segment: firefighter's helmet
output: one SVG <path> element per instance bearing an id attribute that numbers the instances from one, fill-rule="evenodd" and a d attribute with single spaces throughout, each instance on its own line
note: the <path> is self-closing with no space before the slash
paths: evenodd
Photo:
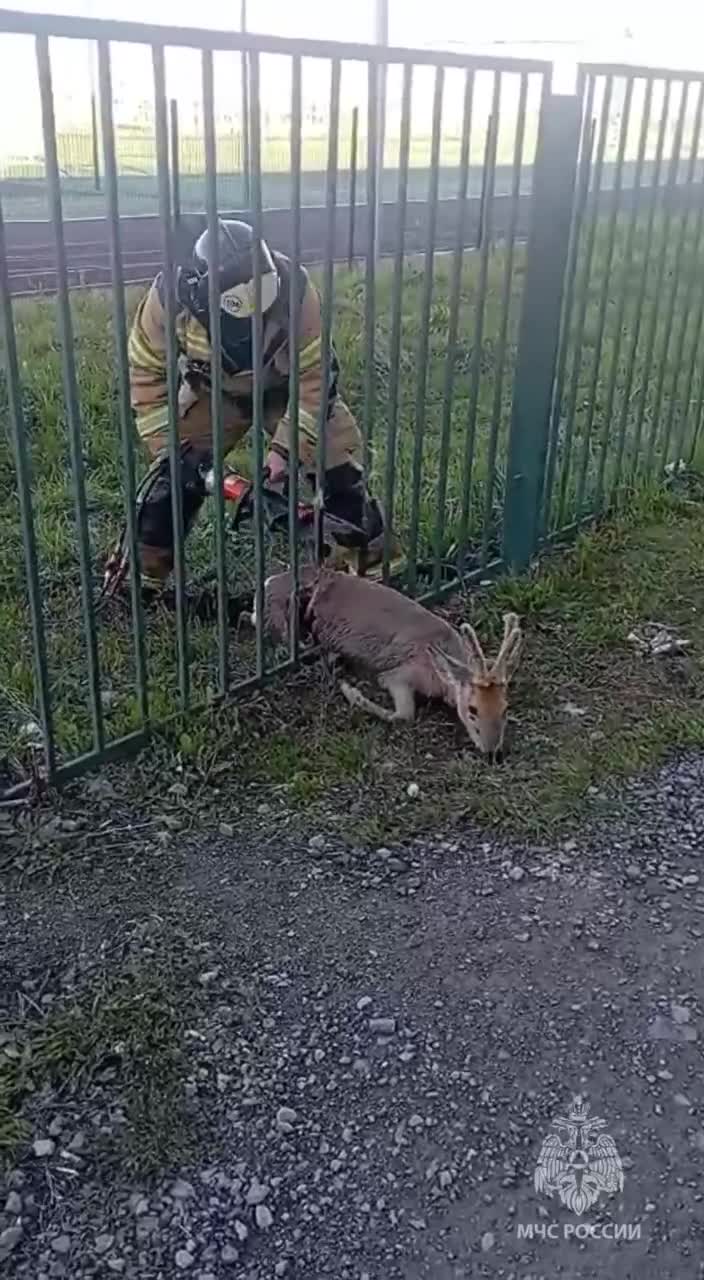
<path id="1" fill-rule="evenodd" d="M 257 252 L 261 277 L 261 307 L 264 314 L 273 306 L 279 294 L 279 278 L 272 255 L 266 242 L 262 239 L 257 247 L 251 225 L 241 221 L 220 219 L 219 226 L 218 261 L 220 284 L 220 306 L 226 316 L 236 320 L 248 320 L 254 313 L 254 256 Z M 193 252 L 195 272 L 191 280 L 192 309 L 207 314 L 212 257 L 209 231 L 205 230 L 197 239 Z"/>

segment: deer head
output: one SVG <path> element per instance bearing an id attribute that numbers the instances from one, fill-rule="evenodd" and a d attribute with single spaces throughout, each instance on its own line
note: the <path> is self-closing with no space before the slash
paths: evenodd
<path id="1" fill-rule="evenodd" d="M 518 664 L 522 642 L 522 636 L 518 616 L 508 612 L 504 617 L 504 634 L 498 654 L 492 663 L 487 660 L 475 631 L 469 623 L 462 624 L 460 631 L 464 652 L 462 659 L 436 647 L 430 651 L 437 674 L 454 703 L 458 717 L 475 745 L 483 754 L 495 756 L 501 751 L 504 738 L 508 705 L 508 686 Z"/>

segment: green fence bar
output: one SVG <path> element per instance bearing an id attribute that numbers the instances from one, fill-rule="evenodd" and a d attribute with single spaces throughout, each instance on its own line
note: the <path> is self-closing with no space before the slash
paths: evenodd
<path id="1" fill-rule="evenodd" d="M 331 66 L 328 148 L 326 180 L 326 237 L 322 287 L 321 332 L 321 359 L 322 371 L 321 394 L 317 428 L 316 473 L 316 519 L 318 526 L 316 541 L 316 553 L 320 561 L 323 547 L 322 529 L 323 513 L 321 498 L 325 490 L 326 464 L 326 442 L 328 407 L 327 394 L 332 372 L 332 330 L 335 238 L 337 193 L 338 147 L 341 67 L 340 59 L 333 59 Z"/>
<path id="2" fill-rule="evenodd" d="M 693 418 L 694 426 L 688 460 L 688 464 L 691 468 L 695 460 L 699 440 L 703 421 L 704 421 L 704 371 L 700 375 L 700 388 L 699 397 L 695 413 Z M 704 359 L 704 350 L 699 353 L 700 368 L 701 363 Z"/>
<path id="3" fill-rule="evenodd" d="M 671 341 L 673 334 L 676 299 L 681 279 L 683 255 L 690 219 L 691 210 L 688 204 L 680 219 L 679 233 L 676 245 L 669 300 L 664 328 L 663 347 L 653 417 L 653 427 L 650 434 L 654 451 L 660 431 L 660 416 Z M 704 84 L 700 84 L 698 93 L 692 139 L 685 180 L 688 187 L 693 184 L 702 129 L 702 113 L 704 106 Z M 687 317 L 687 304 L 682 307 L 683 324 L 681 330 L 682 338 L 679 355 L 671 381 L 670 405 L 663 440 L 663 463 L 667 462 L 667 452 L 669 448 L 672 413 L 674 409 L 677 379 Z M 691 291 L 692 271 L 689 277 L 689 291 Z"/>
<path id="4" fill-rule="evenodd" d="M 91 94 L 91 130 L 92 158 L 95 192 L 101 192 L 101 181 L 99 155 L 99 143 L 97 117 L 96 97 L 94 91 Z"/>
<path id="5" fill-rule="evenodd" d="M 544 91 L 534 171 L 533 209 L 527 251 L 527 266 L 520 321 L 508 451 L 503 530 L 503 556 L 507 568 L 514 571 L 528 566 L 538 545 L 555 370 L 562 311 L 563 294 L 574 199 L 583 105 L 578 97 L 557 97 Z"/>
<path id="6" fill-rule="evenodd" d="M 363 427 L 364 443 L 364 465 L 367 476 L 371 467 L 371 452 L 373 436 L 376 392 L 375 377 L 375 316 L 376 310 L 375 283 L 377 247 L 376 240 L 377 231 L 378 135 L 378 69 L 370 63 L 368 70 L 367 170 L 366 175 L 367 219 L 367 244 L 366 248 L 364 342 L 365 351 Z"/>
<path id="7" fill-rule="evenodd" d="M 168 134 L 165 83 L 165 62 L 163 46 L 153 46 L 152 53 L 155 99 L 155 118 L 159 214 L 162 243 L 162 265 L 166 331 L 168 413 L 168 445 L 170 473 L 173 537 L 178 681 L 181 709 L 187 710 L 190 700 L 189 650 L 186 609 L 184 528 L 177 390 L 178 378 L 176 323 L 175 268 L 173 250 L 173 230 L 171 217 L 168 154 Z"/>
<path id="8" fill-rule="evenodd" d="M 606 255 L 599 303 L 596 338 L 587 401 L 587 418 L 584 428 L 579 463 L 575 504 L 575 519 L 580 521 L 584 513 L 585 492 L 597 395 L 597 390 L 608 304 L 612 281 L 611 276 L 618 214 L 620 206 L 625 150 L 629 126 L 634 81 L 630 78 L 626 84 L 618 141 L 616 162 L 612 189 L 609 195 L 610 206 L 606 232 Z M 602 109 L 607 120 L 610 111 L 612 82 L 608 80 Z M 602 435 L 608 440 L 611 424 L 606 422 Z"/>
<path id="9" fill-rule="evenodd" d="M 681 458 L 688 414 L 688 408 L 704 316 L 704 291 L 695 289 L 696 272 L 692 269 L 687 276 L 687 284 L 673 377 L 672 390 L 663 446 L 663 462 L 667 463 L 674 425 L 675 411 L 677 404 L 677 390 L 682 368 L 686 335 L 691 315 L 695 314 L 693 338 L 685 386 L 686 390 L 681 404 L 680 419 L 680 427 L 674 435 L 674 460 L 676 464 Z M 704 203 L 701 203 L 695 227 L 694 242 L 692 257 L 694 263 L 700 261 L 703 247 L 704 227 Z M 699 293 L 699 306 L 694 308 L 695 292 Z"/>
<path id="10" fill-rule="evenodd" d="M 465 76 L 465 80 L 457 204 L 456 232 L 451 274 L 448 331 L 448 345 L 444 373 L 443 398 L 437 489 L 437 509 L 434 538 L 433 591 L 439 590 L 441 582 L 442 562 L 446 532 L 446 512 L 447 480 L 450 450 L 452 415 L 463 263 L 465 244 L 469 163 L 474 85 L 474 74 L 470 69 Z"/>
<path id="11" fill-rule="evenodd" d="M 566 413 L 565 438 L 559 494 L 557 522 L 558 529 L 564 524 L 575 428 L 580 373 L 582 365 L 583 343 L 589 295 L 589 285 L 595 245 L 604 156 L 608 129 L 608 109 L 612 93 L 613 77 L 607 75 L 605 86 L 594 167 L 590 209 L 585 250 L 585 260 L 578 293 L 571 374 Z"/>
<path id="12" fill-rule="evenodd" d="M 242 149 L 243 191 L 245 209 L 251 209 L 251 187 L 250 124 L 248 69 L 248 59 L 247 54 L 244 50 L 241 55 L 241 127 Z M 240 0 L 240 28 L 242 33 L 246 32 L 247 24 L 247 0 Z"/>
<path id="13" fill-rule="evenodd" d="M 649 326 L 646 339 L 645 372 L 640 394 L 637 433 L 641 440 L 644 426 L 649 382 L 649 372 L 652 368 L 660 313 L 660 302 L 664 285 L 669 243 L 669 231 L 672 218 L 672 201 L 679 165 L 686 112 L 687 86 L 683 85 L 682 93 L 673 142 L 673 148 L 668 167 L 664 198 L 663 222 L 660 249 L 657 263 L 654 293 L 654 304 L 651 310 Z M 644 467 L 639 465 L 638 470 L 647 475 L 651 472 L 657 426 L 657 419 L 653 413 L 646 446 Z M 660 371 L 664 374 L 664 357 Z M 656 390 L 656 402 L 659 395 Z"/>
<path id="14" fill-rule="evenodd" d="M 176 226 L 180 223 L 181 213 L 180 190 L 180 147 L 179 136 L 178 103 L 173 97 L 170 101 L 170 136 L 171 158 L 171 190 L 172 212 L 173 219 Z"/>
<path id="15" fill-rule="evenodd" d="M 496 149 L 500 119 L 501 73 L 494 72 L 492 106 L 487 135 L 488 140 L 485 169 L 483 177 L 485 196 L 482 202 L 481 214 L 483 224 L 481 231 L 477 293 L 475 305 L 475 319 L 470 370 L 469 400 L 466 426 L 462 481 L 463 485 L 460 531 L 458 542 L 458 561 L 461 566 L 466 556 L 470 530 L 471 501 L 479 394 L 486 299 L 495 183 Z"/>
<path id="16" fill-rule="evenodd" d="M 637 353 L 644 314 L 655 220 L 660 189 L 660 179 L 669 114 L 671 91 L 671 81 L 666 79 L 664 95 L 656 148 L 649 205 L 640 285 L 634 311 L 634 324 L 627 362 L 627 371 L 622 402 L 619 435 L 626 436 Z M 641 425 L 637 430 L 629 450 L 631 475 L 636 468 L 640 447 Z M 620 486 L 621 474 L 620 470 L 615 481 L 615 490 Z"/>
<path id="17" fill-rule="evenodd" d="M 613 433 L 613 414 L 617 379 L 624 328 L 625 310 L 628 297 L 628 282 L 630 275 L 639 209 L 638 193 L 642 190 L 642 176 L 652 108 L 652 80 L 647 80 L 646 84 L 632 192 L 632 206 L 625 242 L 622 267 L 617 288 L 619 301 L 615 326 L 615 335 L 604 417 L 604 423 L 598 469 L 595 504 L 595 512 L 600 513 L 603 504 L 605 472 L 609 443 Z M 625 422 L 622 422 L 617 441 L 612 497 L 618 487 L 625 445 Z"/>
<path id="18" fill-rule="evenodd" d="M 484 567 L 489 561 L 491 536 L 491 519 L 495 496 L 497 450 L 502 417 L 503 383 L 513 278 L 513 265 L 520 196 L 520 188 L 528 86 L 527 77 L 523 74 L 520 86 L 514 146 L 510 212 L 505 247 L 505 264 L 502 288 L 500 328 L 496 350 L 491 428 L 488 445 L 487 469 L 481 554 L 481 563 Z"/>
<path id="19" fill-rule="evenodd" d="M 439 185 L 439 167 L 444 79 L 444 68 L 438 67 L 435 74 L 429 189 L 427 233 L 424 260 L 424 273 L 418 354 L 411 489 L 411 508 L 409 526 L 407 583 L 410 594 L 414 595 L 416 591 L 423 452 L 425 424 L 425 411 L 430 322 L 434 277 L 435 238 Z"/>
<path id="20" fill-rule="evenodd" d="M 289 357 L 290 362 L 288 415 L 289 419 L 289 462 L 288 477 L 289 493 L 288 522 L 289 564 L 293 582 L 291 606 L 290 655 L 292 663 L 298 660 L 300 646 L 299 623 L 300 566 L 298 535 L 299 418 L 300 396 L 300 307 L 293 295 L 290 302 Z M 292 66 L 291 122 L 290 131 L 291 183 L 291 280 L 295 282 L 299 276 L 301 249 L 301 133 L 302 99 L 301 58 L 294 55 Z"/>
<path id="21" fill-rule="evenodd" d="M 54 110 L 52 77 L 48 38 L 39 35 L 36 40 L 36 54 L 41 103 L 48 199 L 55 247 L 58 321 L 69 442 L 78 551 L 81 599 L 87 659 L 88 690 L 94 749 L 99 750 L 104 746 L 104 733 L 99 662 L 93 592 L 91 556 L 82 447 L 82 429 L 69 293 Z"/>
<path id="22" fill-rule="evenodd" d="M 556 371 L 552 401 L 548 454 L 540 531 L 542 537 L 546 536 L 551 525 L 551 513 L 554 484 L 560 450 L 560 430 L 566 369 L 575 300 L 575 287 L 577 275 L 577 261 L 582 232 L 583 220 L 588 194 L 594 134 L 594 123 L 592 115 L 595 81 L 591 76 L 586 79 L 586 96 L 582 119 L 577 182 L 572 214 L 566 274 L 566 291 L 563 305 Z M 585 83 L 580 70 L 576 95 L 582 100 L 585 93 Z"/>
<path id="23" fill-rule="evenodd" d="M 98 66 L 99 88 L 112 286 L 111 294 L 117 366 L 117 379 L 122 471 L 128 552 L 130 569 L 130 587 L 137 700 L 142 724 L 146 725 L 149 715 L 144 613 L 142 599 L 138 541 L 136 530 L 134 428 L 131 405 L 127 339 L 127 319 L 125 301 L 113 109 L 110 46 L 101 41 L 98 46 Z"/>
<path id="24" fill-rule="evenodd" d="M 355 232 L 357 185 L 358 130 L 359 116 L 359 108 L 354 106 L 352 114 L 350 152 L 349 216 L 348 237 L 348 252 L 347 257 L 348 269 L 352 269 L 355 245 Z"/>
<path id="25" fill-rule="evenodd" d="M 391 303 L 391 327 L 389 361 L 390 368 L 389 411 L 386 436 L 384 504 L 385 516 L 382 574 L 384 583 L 388 583 L 390 575 L 391 542 L 395 501 L 396 459 L 399 407 L 400 360 L 401 353 L 403 277 L 409 164 L 413 67 L 408 63 L 403 70 L 397 210 L 397 219 Z"/>
<path id="26" fill-rule="evenodd" d="M 261 679 L 265 673 L 264 598 L 265 564 L 264 519 L 263 501 L 264 429 L 263 394 L 264 390 L 262 288 L 260 255 L 254 252 L 254 314 L 252 318 L 253 392 L 252 460 L 254 492 L 255 580 L 254 596 L 256 620 L 256 676 Z M 262 240 L 261 127 L 260 114 L 260 74 L 259 53 L 250 52 L 248 62 L 248 81 L 250 92 L 250 182 L 252 223 L 255 245 Z"/>
<path id="27" fill-rule="evenodd" d="M 219 691 L 224 696 L 229 686 L 229 624 L 224 491 L 224 455 L 225 451 L 223 413 L 220 275 L 220 238 L 217 189 L 217 169 L 214 100 L 213 56 L 211 51 L 203 50 L 202 57 L 203 115 L 204 121 L 206 202 L 209 258 L 208 266 L 209 296 L 209 321 L 211 353 L 211 419 L 213 458 L 215 533 Z"/>
<path id="28" fill-rule="evenodd" d="M 682 403 L 682 410 L 680 416 L 680 427 L 677 434 L 674 452 L 674 458 L 676 462 L 684 456 L 687 423 L 690 417 L 690 407 L 695 373 L 701 368 L 704 360 L 704 351 L 700 350 L 704 328 L 704 290 L 699 289 L 695 318 L 690 360 Z M 699 212 L 693 259 L 698 261 L 702 248 L 702 234 L 704 230 L 704 203 Z M 696 413 L 692 418 L 693 425 L 692 441 L 696 431 Z M 690 283 L 694 286 L 696 275 L 692 271 Z M 683 338 L 687 327 L 683 325 Z M 690 456 L 688 465 L 692 465 Z"/>
<path id="29" fill-rule="evenodd" d="M 435 235 L 439 186 L 439 168 L 444 80 L 443 68 L 437 67 L 434 92 L 427 230 L 424 263 L 424 273 L 418 358 L 414 428 L 414 446 L 411 483 L 411 502 L 407 582 L 411 594 L 415 594 L 416 587 L 423 455 L 425 432 L 425 411 L 430 321 L 434 280 Z M 454 266 L 458 274 L 457 287 L 459 292 L 459 268 L 456 257 Z"/>
<path id="30" fill-rule="evenodd" d="M 39 578 L 38 558 L 32 501 L 32 480 L 30 458 L 27 444 L 28 434 L 22 404 L 22 392 L 10 289 L 4 221 L 0 200 L 0 336 L 2 343 L 8 395 L 10 432 L 15 462 L 28 603 L 32 638 L 34 685 L 38 714 L 42 729 L 45 766 L 49 783 L 54 780 L 56 762 L 50 679 L 42 607 L 42 590 Z"/>

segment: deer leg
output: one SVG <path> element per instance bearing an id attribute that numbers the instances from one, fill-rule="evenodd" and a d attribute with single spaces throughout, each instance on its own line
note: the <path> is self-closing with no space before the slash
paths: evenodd
<path id="1" fill-rule="evenodd" d="M 365 696 L 359 689 L 345 681 L 341 682 L 341 691 L 351 706 L 363 710 L 387 723 L 392 723 L 400 721 L 411 723 L 415 716 L 415 694 L 413 689 L 404 682 L 386 678 L 378 682 L 388 691 L 394 702 L 394 711 L 381 706 Z"/>

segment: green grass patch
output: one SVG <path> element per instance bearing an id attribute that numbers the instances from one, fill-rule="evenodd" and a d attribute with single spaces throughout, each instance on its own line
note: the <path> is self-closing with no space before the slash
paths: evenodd
<path id="1" fill-rule="evenodd" d="M 224 774 L 237 777 L 242 786 L 236 811 L 247 820 L 261 800 L 277 799 L 301 815 L 306 829 L 326 828 L 355 843 L 390 841 L 442 823 L 471 819 L 530 835 L 545 834 L 580 814 L 588 802 L 602 803 L 617 781 L 659 763 L 673 751 L 704 745 L 704 685 L 700 656 L 704 650 L 704 509 L 698 502 L 663 494 L 622 515 L 616 522 L 583 535 L 573 547 L 521 579 L 505 579 L 452 604 L 446 613 L 455 619 L 470 618 L 487 645 L 498 642 L 503 611 L 516 608 L 522 617 L 526 637 L 525 654 L 513 687 L 509 750 L 502 766 L 490 767 L 476 753 L 447 708 L 423 709 L 415 726 L 390 728 L 348 708 L 330 674 L 322 667 L 307 668 L 240 708 L 235 723 L 226 710 L 190 725 L 186 771 L 206 787 Z M 658 659 L 642 656 L 627 639 L 631 631 L 649 621 L 663 622 L 693 643 L 687 657 Z M 150 788 L 179 740 L 175 734 L 149 764 Z M 421 788 L 418 798 L 407 795 L 410 782 Z"/>
<path id="2" fill-rule="evenodd" d="M 119 1105 L 125 1121 L 113 1127 L 113 1137 L 101 1139 L 101 1161 L 119 1155 L 136 1174 L 146 1175 L 178 1159 L 188 1148 L 190 1131 L 183 1087 L 184 1063 L 183 1044 L 189 1009 L 190 964 L 172 944 L 141 956 L 137 954 L 113 961 L 88 975 L 74 991 L 59 990 L 39 1006 L 23 992 L 17 996 L 16 1009 L 0 1022 L 0 1159 L 10 1159 L 13 1152 L 48 1122 L 40 1120 L 41 1112 L 70 1108 L 73 1101 L 94 1100 L 94 1109 L 105 1117 Z"/>

